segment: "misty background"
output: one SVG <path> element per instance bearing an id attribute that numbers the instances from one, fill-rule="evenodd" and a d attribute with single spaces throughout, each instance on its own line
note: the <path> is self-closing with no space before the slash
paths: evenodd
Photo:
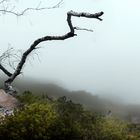
<path id="1" fill-rule="evenodd" d="M 40 49 L 36 50 L 29 58 L 23 70 L 23 74 L 15 82 L 23 79 L 34 78 L 37 83 L 45 83 L 50 81 L 72 91 L 80 90 L 89 92 L 94 95 L 99 95 L 103 97 L 113 98 L 125 102 L 133 104 L 139 104 L 140 96 L 140 55 L 139 56 L 140 48 L 139 46 L 140 42 L 139 36 L 140 30 L 139 26 L 140 22 L 139 8 L 140 2 L 139 0 L 97 0 L 79 0 L 75 1 L 64 0 L 63 4 L 60 8 L 36 12 L 29 12 L 25 15 L 21 17 L 17 17 L 10 15 L 1 15 L 0 26 L 1 41 L 0 42 L 0 54 L 9 47 L 14 47 L 15 49 L 26 50 L 32 43 L 37 38 L 47 35 L 60 35 L 64 34 L 69 30 L 66 21 L 66 15 L 67 11 L 72 10 L 79 12 L 88 12 L 92 13 L 104 11 L 103 20 L 102 22 L 95 19 L 73 18 L 73 24 L 77 26 L 92 29 L 95 31 L 92 33 L 84 31 L 76 31 L 77 35 L 76 37 L 63 41 L 58 41 L 46 42 L 39 45 Z M 23 0 L 18 2 L 18 10 L 24 9 L 26 7 L 34 7 L 38 4 L 38 0 L 31 1 Z M 42 6 L 47 5 L 48 7 L 58 2 L 57 0 L 49 0 L 47 1 L 42 1 Z M 0 70 L 0 77 L 5 76 Z"/>

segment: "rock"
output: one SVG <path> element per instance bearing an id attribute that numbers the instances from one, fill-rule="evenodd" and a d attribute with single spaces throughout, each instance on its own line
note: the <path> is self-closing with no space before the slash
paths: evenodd
<path id="1" fill-rule="evenodd" d="M 0 89 L 0 106 L 4 108 L 9 108 L 10 109 L 11 108 L 15 108 L 18 104 L 18 100 L 14 97 L 8 94 L 2 89 Z"/>
<path id="2" fill-rule="evenodd" d="M 0 108 L 0 119 L 2 117 L 14 115 L 14 109 L 12 109 Z M 1 122 L 1 121 L 0 120 L 0 122 Z"/>

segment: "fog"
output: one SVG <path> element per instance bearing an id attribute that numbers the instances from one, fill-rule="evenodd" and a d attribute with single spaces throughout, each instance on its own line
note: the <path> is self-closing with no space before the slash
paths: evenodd
<path id="1" fill-rule="evenodd" d="M 32 78 L 25 78 L 27 79 L 21 78 L 23 79 L 17 79 L 13 84 L 17 91 L 18 91 L 18 95 L 19 95 L 24 92 L 29 91 L 33 93 L 35 95 L 43 95 L 48 96 L 49 99 L 53 99 L 54 100 L 60 98 L 58 97 L 63 97 L 65 96 L 67 100 L 72 100 L 72 102 L 80 104 L 82 104 L 82 106 L 88 110 L 92 111 L 97 114 L 104 116 L 106 116 L 110 115 L 110 114 L 107 113 L 111 113 L 111 115 L 112 116 L 119 117 L 119 118 L 127 120 L 137 124 L 138 123 L 140 122 L 140 109 L 139 111 L 140 105 L 138 104 L 136 104 L 124 103 L 123 100 L 119 99 L 120 98 L 115 98 L 109 95 L 103 96 L 103 94 L 99 95 L 92 94 L 84 90 L 69 90 L 57 83 L 57 84 L 53 82 L 53 84 L 51 81 L 47 82 L 42 82 Z M 0 88 L 3 88 L 2 84 L 2 80 L 5 80 L 4 76 L 0 81 Z"/>
<path id="2" fill-rule="evenodd" d="M 73 18 L 74 25 L 81 27 L 92 29 L 95 31 L 92 33 L 84 31 L 76 31 L 77 35 L 76 37 L 63 41 L 58 41 L 46 42 L 39 45 L 40 48 L 30 56 L 23 70 L 24 73 L 18 79 L 26 79 L 29 77 L 35 78 L 37 82 L 41 80 L 43 82 L 50 81 L 57 83 L 70 90 L 83 90 L 91 93 L 94 95 L 100 95 L 104 97 L 109 97 L 133 104 L 139 103 L 140 93 L 140 85 L 139 87 L 140 79 L 140 54 L 139 56 L 140 48 L 139 46 L 140 42 L 139 36 L 140 30 L 139 26 L 140 22 L 139 14 L 140 10 L 139 8 L 140 2 L 137 0 L 103 0 L 105 1 L 98 0 L 74 1 L 64 0 L 63 4 L 60 8 L 37 12 L 32 12 L 26 13 L 26 15 L 18 18 L 11 15 L 1 15 L 0 26 L 1 41 L 0 42 L 0 53 L 1 53 L 8 48 L 9 44 L 16 49 L 26 50 L 36 38 L 46 35 L 60 35 L 65 33 L 69 30 L 66 21 L 66 12 L 70 10 L 89 12 L 97 12 L 104 11 L 103 20 L 102 22 L 93 19 L 77 18 Z M 29 7 L 36 6 L 37 1 L 26 1 L 22 2 L 19 1 L 18 6 L 22 9 Z M 52 5 L 57 2 L 56 0 L 52 1 L 48 0 L 45 4 Z M 0 75 L 2 78 L 3 74 L 0 70 Z"/>

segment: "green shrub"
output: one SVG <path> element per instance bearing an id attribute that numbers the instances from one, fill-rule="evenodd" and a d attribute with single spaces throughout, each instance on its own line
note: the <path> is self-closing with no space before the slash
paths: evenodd
<path id="1" fill-rule="evenodd" d="M 28 140 L 26 139 L 35 140 L 138 140 L 135 135 L 130 134 L 128 130 L 128 126 L 126 122 L 120 120 L 112 117 L 102 117 L 92 112 L 85 110 L 82 105 L 74 103 L 70 100 L 67 100 L 65 96 L 57 99 L 58 100 L 53 100 L 45 96 L 35 96 L 30 92 L 26 92 L 17 98 L 26 105 L 23 108 L 16 112 L 14 116 L 6 117 L 4 121 L 0 125 L 0 140 Z"/>
<path id="2" fill-rule="evenodd" d="M 102 118 L 101 120 L 99 120 L 97 124 L 99 125 L 94 128 L 98 130 L 98 139 L 101 140 L 127 140 L 128 129 L 127 124 L 127 123 L 116 118 L 110 117 L 106 117 Z"/>
<path id="3" fill-rule="evenodd" d="M 21 111 L 17 112 L 16 112 L 14 116 L 6 117 L 6 118 L 0 128 L 0 139 L 19 140 L 24 140 L 29 139 L 33 140 L 40 139 L 48 139 L 50 138 L 50 134 L 48 130 L 49 130 L 52 124 L 56 121 L 57 115 L 52 106 L 48 104 L 42 104 L 34 103 L 25 107 L 25 109 Z"/>

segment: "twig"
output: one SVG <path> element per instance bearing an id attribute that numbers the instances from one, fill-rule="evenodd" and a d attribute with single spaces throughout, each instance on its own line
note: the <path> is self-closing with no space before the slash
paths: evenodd
<path id="1" fill-rule="evenodd" d="M 15 7 L 10 10 L 8 10 L 8 7 L 4 7 L 3 9 L 0 9 L 0 12 L 4 14 L 12 14 L 18 17 L 21 16 L 22 16 L 29 11 L 39 11 L 48 9 L 52 9 L 59 8 L 63 1 L 64 0 L 59 1 L 56 5 L 55 5 L 51 7 L 41 7 L 40 9 L 39 5 L 40 7 L 40 3 L 37 7 L 34 8 L 30 7 L 32 8 L 27 8 L 20 12 L 13 11 L 13 10 Z M 3 0 L 3 2 L 2 0 L 0 4 L 4 2 L 6 0 Z"/>
<path id="2" fill-rule="evenodd" d="M 78 30 L 82 30 L 92 32 L 94 31 L 91 29 L 84 28 L 78 27 L 74 27 L 74 29 Z"/>
<path id="3" fill-rule="evenodd" d="M 8 0 L 2 0 L 1 2 L 0 0 L 0 4 L 4 3 L 4 2 Z"/>

